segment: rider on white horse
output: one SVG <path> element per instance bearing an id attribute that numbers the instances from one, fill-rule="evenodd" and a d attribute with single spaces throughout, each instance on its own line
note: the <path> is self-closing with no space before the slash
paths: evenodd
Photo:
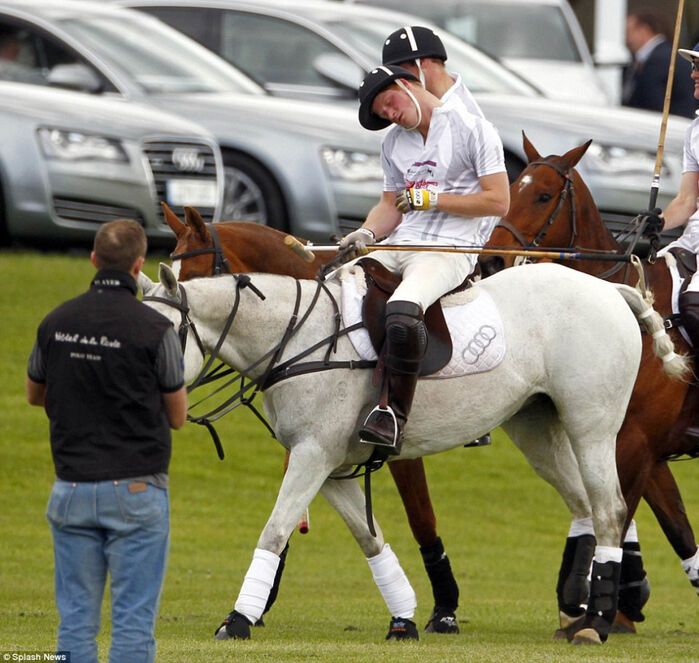
<path id="1" fill-rule="evenodd" d="M 442 101 L 425 89 L 413 73 L 394 65 L 378 67 L 366 75 L 359 88 L 359 121 L 368 130 L 379 130 L 394 124 L 382 142 L 382 163 L 384 171 L 384 190 L 381 200 L 369 213 L 362 227 L 343 238 L 340 246 L 375 244 L 376 238 L 386 238 L 392 244 L 484 245 L 500 217 L 507 212 L 509 205 L 509 188 L 502 143 L 493 125 L 479 116 L 471 114 L 456 94 Z M 402 252 L 380 251 L 371 256 L 404 278 L 388 301 L 386 312 L 385 386 L 388 392 L 387 407 L 377 406 L 367 418 L 359 434 L 363 441 L 388 448 L 389 453 L 399 454 L 403 429 L 410 410 L 421 360 L 425 353 L 427 340 L 423 317 L 424 311 L 444 294 L 459 286 L 474 269 L 476 260 L 474 255 L 429 252 Z"/>

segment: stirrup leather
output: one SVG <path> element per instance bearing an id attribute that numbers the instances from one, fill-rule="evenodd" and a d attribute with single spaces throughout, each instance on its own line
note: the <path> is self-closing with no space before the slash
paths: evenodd
<path id="1" fill-rule="evenodd" d="M 400 429 L 394 410 L 388 405 L 385 407 L 381 407 L 381 405 L 377 405 L 369 414 L 366 418 L 363 426 L 359 433 L 360 438 L 360 442 L 393 449 L 397 449 L 400 436 Z M 393 422 L 393 442 L 389 444 L 384 441 L 373 441 L 362 439 L 362 432 L 374 413 L 376 413 L 389 414 Z"/>

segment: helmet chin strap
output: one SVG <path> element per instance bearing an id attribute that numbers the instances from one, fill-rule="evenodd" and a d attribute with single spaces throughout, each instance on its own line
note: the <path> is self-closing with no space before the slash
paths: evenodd
<path id="1" fill-rule="evenodd" d="M 396 80 L 397 85 L 403 90 L 405 91 L 413 103 L 416 109 L 417 113 L 417 119 L 414 125 L 410 127 L 403 127 L 409 131 L 416 130 L 421 123 L 422 119 L 422 114 L 420 106 L 417 100 L 411 90 L 400 80 Z"/>
<path id="2" fill-rule="evenodd" d="M 421 58 L 417 58 L 415 61 L 416 66 L 418 70 L 418 76 L 420 81 L 424 88 L 425 86 L 426 88 L 425 79 L 425 75 L 421 65 Z"/>

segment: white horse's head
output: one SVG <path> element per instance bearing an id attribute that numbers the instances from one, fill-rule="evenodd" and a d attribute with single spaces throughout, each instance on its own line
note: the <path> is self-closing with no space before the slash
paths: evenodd
<path id="1" fill-rule="evenodd" d="M 183 345 L 184 365 L 184 379 L 187 384 L 191 383 L 198 375 L 204 363 L 204 348 L 200 346 L 200 341 L 191 318 L 185 290 L 178 282 L 174 273 L 168 265 L 160 262 L 159 271 L 159 284 L 153 282 L 141 272 L 138 282 L 144 294 L 144 302 L 156 310 L 170 320 Z M 151 297 L 159 298 L 163 301 L 153 301 Z"/>

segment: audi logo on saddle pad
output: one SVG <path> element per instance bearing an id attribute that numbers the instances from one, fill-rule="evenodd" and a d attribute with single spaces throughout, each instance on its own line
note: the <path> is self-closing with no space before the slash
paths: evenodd
<path id="1" fill-rule="evenodd" d="M 201 156 L 196 148 L 182 147 L 177 147 L 172 152 L 172 160 L 174 164 L 180 171 L 193 172 L 202 172 L 205 166 L 205 160 L 203 156 Z"/>

